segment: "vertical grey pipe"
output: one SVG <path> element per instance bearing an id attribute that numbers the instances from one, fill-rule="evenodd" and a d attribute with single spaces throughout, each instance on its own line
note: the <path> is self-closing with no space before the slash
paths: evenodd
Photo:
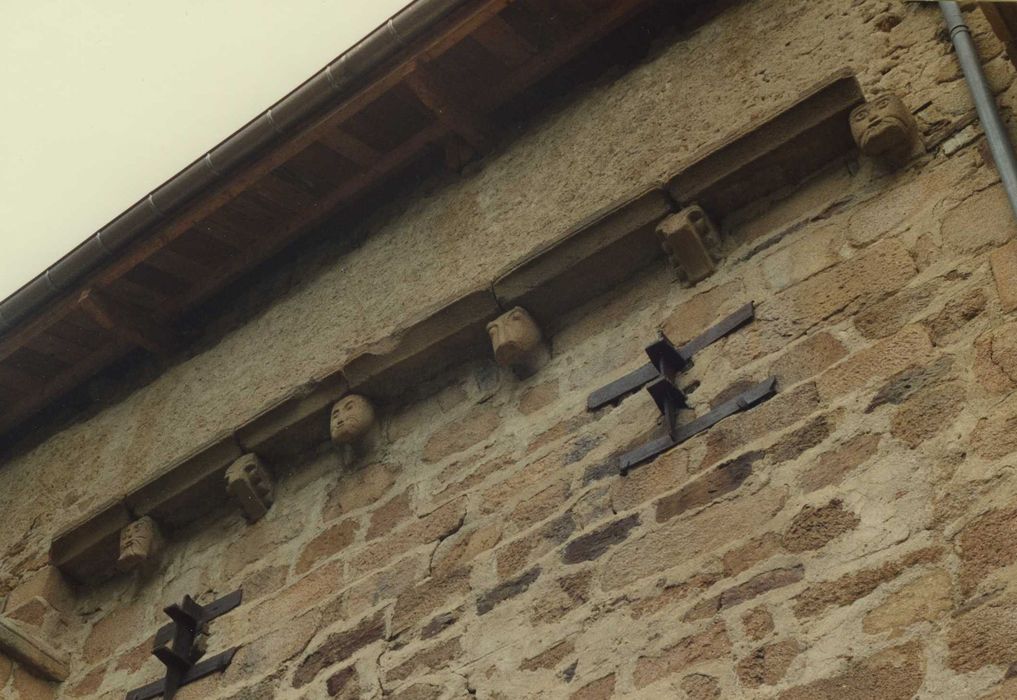
<path id="1" fill-rule="evenodd" d="M 1017 162 L 1011 142 L 1001 119 L 995 99 L 988 85 L 969 29 L 956 2 L 944 0 L 938 2 L 945 19 L 956 54 L 970 91 L 984 132 L 1003 185 L 1016 218 L 1017 216 Z"/>

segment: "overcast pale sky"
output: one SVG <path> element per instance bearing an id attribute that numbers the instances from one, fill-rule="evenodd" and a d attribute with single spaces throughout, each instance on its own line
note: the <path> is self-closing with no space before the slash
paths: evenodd
<path id="1" fill-rule="evenodd" d="M 270 105 L 407 4 L 407 0 L 132 0 L 0 0 L 0 275 L 0 299 L 5 298 L 128 207 Z"/>

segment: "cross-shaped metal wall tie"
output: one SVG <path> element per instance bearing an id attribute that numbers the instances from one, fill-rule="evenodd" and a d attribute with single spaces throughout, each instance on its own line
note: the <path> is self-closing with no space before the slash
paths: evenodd
<path id="1" fill-rule="evenodd" d="M 165 678 L 130 691 L 125 700 L 147 700 L 161 695 L 165 700 L 171 700 L 181 687 L 211 674 L 225 670 L 231 662 L 238 648 L 234 647 L 199 662 L 206 651 L 209 622 L 237 607 L 242 601 L 242 590 L 237 590 L 205 606 L 198 605 L 189 595 L 185 595 L 182 603 L 168 606 L 163 610 L 173 621 L 163 626 L 156 634 L 152 652 L 166 667 Z"/>
<path id="2" fill-rule="evenodd" d="M 594 410 L 609 403 L 619 401 L 645 385 L 662 415 L 666 434 L 620 456 L 620 471 L 623 476 L 632 468 L 708 429 L 724 418 L 768 399 L 775 394 L 775 377 L 768 378 L 688 423 L 678 425 L 678 411 L 689 406 L 685 395 L 677 385 L 677 375 L 689 368 L 696 353 L 753 320 L 754 310 L 752 303 L 748 303 L 680 348 L 675 346 L 662 332 L 658 332 L 658 339 L 645 348 L 649 363 L 590 394 L 587 403 L 588 410 Z"/>

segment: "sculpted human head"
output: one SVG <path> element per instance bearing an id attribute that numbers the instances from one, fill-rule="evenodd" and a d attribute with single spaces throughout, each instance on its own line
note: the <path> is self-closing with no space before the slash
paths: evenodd
<path id="1" fill-rule="evenodd" d="M 487 329 L 492 345 L 496 362 L 503 367 L 508 367 L 526 363 L 530 356 L 542 348 L 542 337 L 540 329 L 526 310 L 521 307 L 515 307 L 488 324 Z"/>
<path id="2" fill-rule="evenodd" d="M 120 549 L 118 561 L 118 568 L 123 571 L 127 571 L 151 562 L 156 558 L 161 547 L 162 539 L 157 525 L 152 518 L 146 516 L 127 525 L 120 532 Z"/>
<path id="3" fill-rule="evenodd" d="M 903 162 L 911 152 L 914 141 L 917 135 L 917 126 L 913 116 L 898 96 L 891 94 L 885 94 L 853 109 L 850 116 L 850 125 L 852 134 L 862 153 L 868 156 L 896 163 Z"/>
<path id="4" fill-rule="evenodd" d="M 271 506 L 274 500 L 274 481 L 271 474 L 265 465 L 254 453 L 243 455 L 226 469 L 226 485 L 227 491 L 240 507 L 248 521 L 253 522 L 261 518 Z"/>
<path id="5" fill-rule="evenodd" d="M 361 395 L 351 394 L 344 397 L 334 404 L 331 413 L 330 431 L 333 442 L 337 444 L 350 444 L 355 443 L 368 433 L 375 421 L 375 411 L 369 400 Z"/>

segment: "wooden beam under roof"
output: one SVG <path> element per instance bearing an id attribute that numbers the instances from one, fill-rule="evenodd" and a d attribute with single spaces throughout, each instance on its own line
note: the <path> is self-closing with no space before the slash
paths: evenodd
<path id="1" fill-rule="evenodd" d="M 178 339 L 169 327 L 139 310 L 117 302 L 107 295 L 94 288 L 85 289 L 79 296 L 78 302 L 99 326 L 113 332 L 128 343 L 145 349 L 157 354 L 167 354 L 177 345 Z"/>
<path id="2" fill-rule="evenodd" d="M 482 153 L 490 150 L 496 139 L 496 129 L 483 114 L 468 105 L 452 86 L 435 70 L 426 64 L 419 63 L 415 72 L 408 76 L 406 82 L 417 97 L 447 129 L 459 135 L 477 151 Z"/>

